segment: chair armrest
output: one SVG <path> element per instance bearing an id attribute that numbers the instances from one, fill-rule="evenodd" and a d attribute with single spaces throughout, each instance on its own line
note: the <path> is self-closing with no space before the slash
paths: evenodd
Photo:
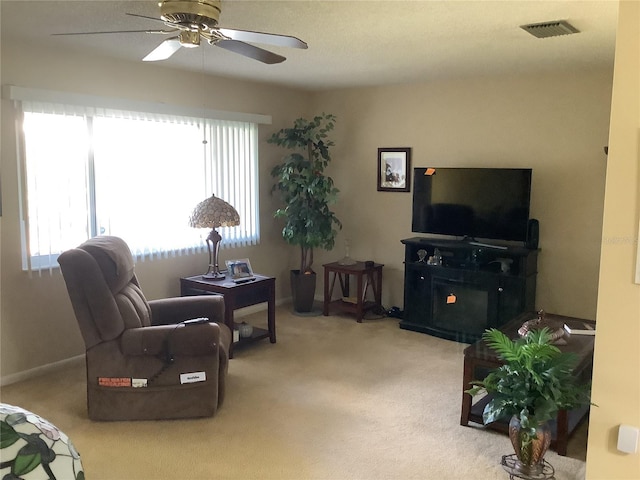
<path id="1" fill-rule="evenodd" d="M 191 296 L 167 298 L 149 301 L 148 303 L 151 309 L 151 319 L 152 325 L 169 325 L 193 318 L 204 317 L 208 318 L 210 322 L 220 323 L 224 323 L 224 297 L 219 295 L 206 295 L 204 296 Z"/>
<path id="2" fill-rule="evenodd" d="M 120 339 L 120 345 L 124 355 L 138 355 L 153 356 L 164 355 L 168 352 L 174 355 L 189 356 L 210 355 L 218 352 L 220 343 L 220 326 L 215 323 L 201 323 L 188 325 L 182 324 L 145 327 L 125 330 Z"/>

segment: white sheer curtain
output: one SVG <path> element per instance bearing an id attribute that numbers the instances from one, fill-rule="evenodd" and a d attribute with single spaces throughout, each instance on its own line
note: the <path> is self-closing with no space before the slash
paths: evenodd
<path id="1" fill-rule="evenodd" d="M 174 115 L 22 101 L 22 153 L 21 158 L 23 218 L 23 262 L 25 269 L 53 268 L 60 252 L 78 245 L 91 236 L 106 234 L 123 237 L 138 259 L 203 251 L 208 231 L 198 231 L 188 226 L 188 218 L 196 204 L 213 194 L 229 202 L 239 211 L 241 222 L 239 226 L 218 229 L 224 238 L 222 248 L 259 242 L 257 123 L 206 119 Z"/>

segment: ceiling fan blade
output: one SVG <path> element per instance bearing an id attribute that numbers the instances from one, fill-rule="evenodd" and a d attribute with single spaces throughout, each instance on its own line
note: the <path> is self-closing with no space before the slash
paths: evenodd
<path id="1" fill-rule="evenodd" d="M 126 15 L 131 16 L 143 18 L 152 20 L 164 23 L 165 22 L 161 19 L 156 17 L 152 17 L 138 14 L 131 13 L 127 13 L 126 11 Z"/>
<path id="2" fill-rule="evenodd" d="M 144 30 L 130 30 L 108 31 L 79 32 L 63 33 L 52 33 L 51 36 L 59 36 L 82 35 L 107 34 L 134 33 L 139 33 L 162 34 L 166 34 L 173 33 L 179 30 L 176 29 L 166 30 L 152 30 L 146 29 Z"/>
<path id="3" fill-rule="evenodd" d="M 253 43 L 259 43 L 277 46 L 296 48 L 307 49 L 308 45 L 304 41 L 292 36 L 250 31 L 223 28 L 217 29 L 224 35 L 234 40 Z"/>
<path id="4" fill-rule="evenodd" d="M 163 41 L 162 43 L 146 56 L 143 59 L 143 61 L 156 61 L 168 59 L 170 57 L 178 50 L 181 48 L 181 45 L 178 37 L 172 37 Z"/>
<path id="5" fill-rule="evenodd" d="M 221 40 L 215 43 L 215 45 L 222 48 L 259 61 L 268 64 L 274 64 L 283 62 L 286 58 L 280 55 L 240 41 L 232 40 Z"/>

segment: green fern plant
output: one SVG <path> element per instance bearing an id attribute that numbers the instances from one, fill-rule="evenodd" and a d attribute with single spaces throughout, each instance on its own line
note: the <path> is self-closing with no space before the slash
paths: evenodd
<path id="1" fill-rule="evenodd" d="M 483 339 L 497 354 L 504 364 L 491 372 L 482 380 L 472 381 L 473 388 L 465 391 L 473 396 L 486 392 L 492 397 L 485 407 L 483 414 L 483 420 L 486 425 L 501 419 L 508 419 L 514 415 L 519 418 L 526 437 L 534 438 L 536 427 L 556 417 L 559 409 L 569 410 L 584 405 L 590 404 L 590 383 L 579 383 L 573 372 L 578 357 L 571 352 L 563 352 L 551 342 L 551 331 L 547 328 L 542 329 L 530 331 L 526 336 L 513 340 L 497 329 L 490 329 L 484 332 Z"/>

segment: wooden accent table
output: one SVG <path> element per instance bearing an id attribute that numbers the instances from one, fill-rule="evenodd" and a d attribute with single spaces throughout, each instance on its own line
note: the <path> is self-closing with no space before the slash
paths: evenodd
<path id="1" fill-rule="evenodd" d="M 330 306 L 335 306 L 342 310 L 355 314 L 357 322 L 361 323 L 365 312 L 376 307 L 381 308 L 382 267 L 385 265 L 376 263 L 368 267 L 364 262 L 357 262 L 352 265 L 341 265 L 337 262 L 324 264 L 324 292 L 323 315 L 328 317 Z M 348 278 L 352 275 L 356 277 L 356 292 L 352 302 L 343 300 L 350 297 L 350 282 Z M 333 291 L 336 281 L 337 277 L 340 282 L 342 297 L 336 300 L 332 300 Z M 370 286 L 374 297 L 374 301 L 366 301 L 366 295 Z M 333 273 L 333 281 L 329 283 L 330 273 Z"/>
<path id="2" fill-rule="evenodd" d="M 267 330 L 254 326 L 252 335 L 248 338 L 241 338 L 238 343 L 250 342 L 269 337 L 271 343 L 276 343 L 275 304 L 275 278 L 256 274 L 254 280 L 243 283 L 234 283 L 231 279 L 217 280 L 211 280 L 203 279 L 201 275 L 180 279 L 182 296 L 195 295 L 218 294 L 223 295 L 225 304 L 225 324 L 234 332 L 234 310 L 264 302 L 268 302 Z M 233 359 L 233 342 L 228 356 Z"/>
<path id="3" fill-rule="evenodd" d="M 493 350 L 487 346 L 483 339 L 464 349 L 464 365 L 461 414 L 460 425 L 467 426 L 471 422 L 483 424 L 482 414 L 485 406 L 491 398 L 487 395 L 472 405 L 472 397 L 464 391 L 472 387 L 470 382 L 475 379 L 482 380 L 491 370 L 503 365 Z M 560 409 L 556 420 L 551 422 L 552 436 L 551 446 L 560 455 L 566 455 L 569 437 L 581 422 L 589 410 L 589 405 L 569 411 Z M 585 381 L 590 381 L 592 372 L 594 344 L 594 336 L 564 334 L 568 345 L 557 345 L 560 350 L 577 354 L 578 362 L 574 370 L 576 376 Z M 538 317 L 536 312 L 526 312 L 519 315 L 499 329 L 510 338 L 514 339 L 518 337 L 517 331 L 525 321 Z M 595 325 L 594 321 L 545 313 L 546 319 L 560 324 L 576 322 Z M 508 423 L 499 421 L 488 425 L 486 427 L 508 433 Z"/>

